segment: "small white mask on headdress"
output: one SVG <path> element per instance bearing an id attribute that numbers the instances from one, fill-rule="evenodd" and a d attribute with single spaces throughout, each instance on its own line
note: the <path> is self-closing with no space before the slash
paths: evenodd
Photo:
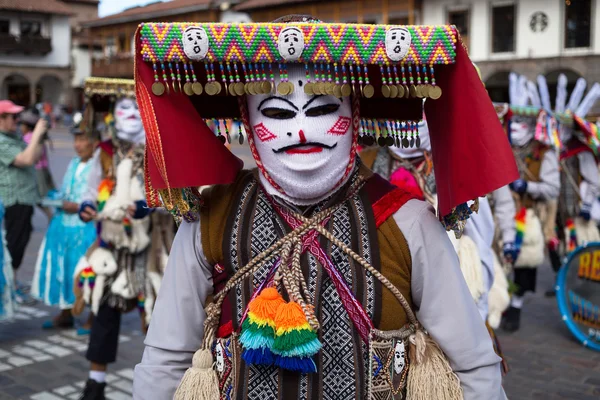
<path id="1" fill-rule="evenodd" d="M 196 61 L 202 60 L 206 57 L 209 47 L 208 36 L 204 28 L 196 26 L 191 26 L 186 28 L 183 34 L 182 40 L 183 44 L 184 52 L 189 59 Z"/>
<path id="2" fill-rule="evenodd" d="M 412 39 L 410 32 L 407 28 L 399 27 L 393 27 L 386 30 L 385 42 L 386 52 L 391 61 L 400 61 L 404 59 L 408 53 Z"/>
<path id="3" fill-rule="evenodd" d="M 399 340 L 396 344 L 394 351 L 394 371 L 396 374 L 400 374 L 403 372 L 405 365 L 405 347 L 404 342 L 400 341 Z"/>
<path id="4" fill-rule="evenodd" d="M 114 112 L 115 126 L 117 131 L 117 135 L 120 139 L 136 143 L 140 143 L 144 137 L 144 130 L 136 100 L 129 98 L 122 98 L 116 101 Z"/>
<path id="5" fill-rule="evenodd" d="M 225 365 L 224 361 L 223 348 L 221 343 L 217 343 L 216 346 L 215 350 L 216 356 L 216 363 L 217 371 L 219 372 L 223 372 L 224 370 Z"/>
<path id="6" fill-rule="evenodd" d="M 313 204 L 330 194 L 342 181 L 345 176 L 345 172 L 351 161 L 353 135 L 351 98 L 340 99 L 330 95 L 317 96 L 305 94 L 303 85 L 307 83 L 302 65 L 289 65 L 289 81 L 294 84 L 295 90 L 291 95 L 283 96 L 274 94 L 248 96 L 249 121 L 257 153 L 257 163 L 262 165 L 261 181 L 270 193 L 279 195 L 292 203 L 300 205 Z M 265 175 L 265 172 L 275 182 L 274 186 Z M 275 185 L 280 187 L 282 191 L 277 191 Z"/>
<path id="7" fill-rule="evenodd" d="M 297 27 L 285 27 L 280 33 L 278 37 L 278 50 L 281 56 L 287 61 L 297 61 L 301 56 L 305 45 L 303 31 Z"/>

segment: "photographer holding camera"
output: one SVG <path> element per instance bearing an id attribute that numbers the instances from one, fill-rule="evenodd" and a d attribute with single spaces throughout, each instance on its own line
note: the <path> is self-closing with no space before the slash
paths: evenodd
<path id="1" fill-rule="evenodd" d="M 11 256 L 16 282 L 16 273 L 22 261 L 32 230 L 32 217 L 35 205 L 39 203 L 40 198 L 34 165 L 41 159 L 43 153 L 43 139 L 48 127 L 46 119 L 39 119 L 34 127 L 30 143 L 26 144 L 17 128 L 17 115 L 23 111 L 23 107 L 19 106 L 8 100 L 0 100 L 0 197 L 6 209 L 5 222 L 7 246 Z M 21 288 L 17 287 L 17 301 L 25 302 L 26 297 Z"/>

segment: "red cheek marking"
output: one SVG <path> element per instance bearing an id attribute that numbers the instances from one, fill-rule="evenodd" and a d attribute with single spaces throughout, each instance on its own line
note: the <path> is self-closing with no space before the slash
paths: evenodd
<path id="1" fill-rule="evenodd" d="M 255 133 L 259 140 L 263 142 L 267 142 L 276 138 L 276 135 L 274 134 L 265 127 L 263 123 L 262 123 L 255 125 L 253 128 Z"/>
<path id="2" fill-rule="evenodd" d="M 121 117 L 125 114 L 124 113 L 123 111 L 117 111 L 117 116 Z"/>
<path id="3" fill-rule="evenodd" d="M 330 134 L 334 135 L 338 135 L 340 136 L 346 134 L 351 124 L 351 119 L 347 117 L 338 117 L 338 119 L 328 132 Z"/>
<path id="4" fill-rule="evenodd" d="M 304 133 L 303 130 L 300 130 L 299 133 L 300 143 L 306 143 L 307 141 Z"/>

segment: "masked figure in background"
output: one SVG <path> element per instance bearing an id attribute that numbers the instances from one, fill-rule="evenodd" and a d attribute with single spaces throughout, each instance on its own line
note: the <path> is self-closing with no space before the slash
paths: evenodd
<path id="1" fill-rule="evenodd" d="M 487 197 L 481 197 L 478 203 L 478 212 L 470 216 L 465 225 L 463 234 L 459 239 L 450 231 L 449 236 L 459 257 L 460 267 L 472 297 L 477 306 L 483 321 L 487 322 L 490 308 L 494 313 L 493 320 L 496 329 L 499 323 L 499 316 L 508 306 L 508 289 L 501 281 L 507 281 L 502 270 L 496 271 L 498 262 L 492 249 L 495 227 L 493 215 Z M 389 147 L 371 148 L 361 152 L 361 159 L 366 166 L 395 185 L 415 195 L 418 199 L 425 200 L 435 208 L 437 204 L 437 193 L 432 162 L 431 147 L 427 123 L 423 120 L 419 125 L 420 148 Z M 494 292 L 491 297 L 496 303 L 489 304 L 489 295 L 495 283 Z M 497 272 L 501 275 L 496 277 Z M 500 282 L 496 283 L 497 278 Z"/>
<path id="2" fill-rule="evenodd" d="M 503 329 L 511 332 L 519 329 L 521 310 L 525 293 L 529 291 L 534 292 L 536 287 L 537 267 L 543 263 L 545 254 L 544 247 L 545 242 L 550 253 L 556 252 L 558 241 L 555 230 L 556 207 L 560 188 L 560 175 L 556 148 L 560 148 L 557 137 L 556 126 L 551 116 L 541 108 L 540 98 L 536 84 L 512 73 L 510 78 L 511 105 L 504 118 L 509 119 L 508 126 L 510 139 L 521 177 L 510 184 L 516 206 L 517 237 L 516 241 L 519 252 L 514 264 L 514 281 L 518 289 L 512 296 L 511 305 L 505 313 L 502 323 Z M 515 85 L 521 90 L 514 90 Z"/>
<path id="3" fill-rule="evenodd" d="M 83 221 L 97 220 L 98 226 L 98 240 L 80 261 L 76 269 L 76 301 L 74 312 L 80 312 L 85 304 L 89 304 L 95 316 L 92 326 L 86 358 L 91 362 L 91 372 L 82 396 L 83 400 L 103 399 L 107 364 L 116 361 L 121 314 L 139 308 L 142 319 L 143 330 L 147 327 L 154 299 L 158 291 L 170 244 L 161 240 L 153 242 L 156 230 L 162 230 L 159 220 L 152 221 L 151 209 L 147 207 L 144 194 L 143 163 L 145 144 L 145 135 L 138 108 L 133 91 L 133 81 L 90 78 L 86 83 L 86 91 L 90 96 L 86 112 L 87 124 L 90 128 L 96 126 L 93 116 L 102 111 L 108 111 L 106 123 L 111 138 L 101 143 L 92 161 L 87 191 L 84 195 L 79 214 Z M 157 253 L 152 246 L 158 246 L 163 251 Z M 160 259 L 157 264 L 155 257 Z"/>
<path id="4" fill-rule="evenodd" d="M 600 95 L 600 84 L 595 83 L 581 102 L 586 83 L 584 79 L 580 77 L 571 95 L 565 111 L 567 115 L 562 117 L 565 121 L 560 124 L 561 138 L 564 146 L 560 156 L 561 174 L 561 188 L 557 219 L 558 231 L 566 256 L 577 247 L 587 243 L 600 241 L 600 233 L 596 224 L 591 218 L 592 207 L 599 194 L 600 177 L 598 172 L 597 159 L 600 143 L 597 127 L 584 119 Z M 565 75 L 559 75 L 558 92 L 566 91 L 567 80 Z M 556 273 L 562 264 L 553 262 L 553 267 Z M 554 295 L 554 290 L 550 290 L 547 295 Z"/>
<path id="5" fill-rule="evenodd" d="M 294 16 L 269 24 L 161 24 L 170 32 L 184 31 L 183 37 L 168 43 L 154 40 L 154 24 L 143 24 L 137 38 L 136 89 L 147 134 L 149 205 L 160 204 L 159 194 L 167 207 L 176 208 L 185 218 L 177 234 L 147 339 L 143 360 L 135 369 L 134 399 L 248 399 L 298 398 L 303 399 L 504 399 L 498 357 L 460 271 L 454 248 L 430 205 L 417 199 L 414 192 L 395 187 L 366 168 L 356 156 L 357 142 L 374 143 L 373 126 L 383 126 L 385 145 L 419 145 L 416 123 L 423 115 L 422 97 L 431 98 L 425 104 L 430 127 L 439 209 L 445 227 L 460 231 L 471 212 L 466 203 L 517 178 L 513 157 L 488 97 L 461 43 L 448 46 L 450 64 L 442 66 L 413 43 L 426 37 L 443 47 L 452 28 L 322 24 L 309 17 Z M 154 80 L 153 62 L 169 60 L 162 46 L 184 46 L 186 63 L 178 69 L 201 71 L 205 62 L 212 75 L 197 77 L 205 92 L 191 99 L 179 94 L 178 80 Z M 247 172 L 202 121 L 216 116 L 242 119 L 258 169 Z M 241 68 L 229 58 L 233 52 L 204 48 L 218 39 L 231 44 L 243 32 L 256 32 L 249 42 L 273 41 L 264 49 L 277 49 L 270 64 L 251 46 L 234 57 L 243 57 L 243 82 L 228 79 L 227 68 Z M 340 32 L 340 48 L 361 49 L 360 61 L 348 66 L 341 52 L 331 52 L 331 64 L 323 64 L 317 44 L 331 40 L 329 32 Z M 422 79 L 403 88 L 399 79 L 401 60 L 410 64 L 426 60 L 428 79 L 435 74 L 435 86 Z M 390 64 L 390 79 L 374 78 L 380 56 Z M 274 80 L 250 78 L 249 71 L 268 71 L 275 66 Z M 368 47 L 353 41 L 369 30 Z M 195 189 L 202 184 L 218 184 L 199 195 Z M 320 70 L 331 70 L 332 80 L 321 79 Z M 384 54 L 369 54 L 365 48 L 386 49 Z M 482 132 L 485 125 L 486 134 L 473 141 L 472 132 Z M 482 158 L 493 149 L 496 158 Z M 471 178 L 472 185 L 457 184 Z M 467 150 L 472 157 L 458 157 Z"/>

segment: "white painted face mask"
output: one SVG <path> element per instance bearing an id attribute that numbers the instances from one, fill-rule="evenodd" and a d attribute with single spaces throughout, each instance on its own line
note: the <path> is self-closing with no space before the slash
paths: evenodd
<path id="1" fill-rule="evenodd" d="M 527 144 L 534 138 L 534 134 L 533 129 L 530 128 L 530 124 L 527 120 L 520 117 L 516 117 L 512 119 L 510 125 L 510 129 L 511 141 L 513 145 L 519 146 L 523 146 Z"/>
<path id="2" fill-rule="evenodd" d="M 145 133 L 136 101 L 129 98 L 123 98 L 116 101 L 114 112 L 115 124 L 115 128 L 117 132 L 117 138 L 137 144 L 144 143 L 145 139 Z"/>
<path id="3" fill-rule="evenodd" d="M 351 98 L 339 99 L 333 96 L 318 96 L 305 94 L 303 87 L 306 81 L 302 66 L 289 66 L 289 81 L 295 85 L 295 92 L 287 97 L 276 94 L 248 96 L 249 123 L 253 136 L 252 140 L 256 149 L 255 157 L 260 169 L 260 179 L 267 192 L 281 197 L 297 205 L 313 204 L 325 198 L 347 180 L 349 168 L 354 158 Z"/>

